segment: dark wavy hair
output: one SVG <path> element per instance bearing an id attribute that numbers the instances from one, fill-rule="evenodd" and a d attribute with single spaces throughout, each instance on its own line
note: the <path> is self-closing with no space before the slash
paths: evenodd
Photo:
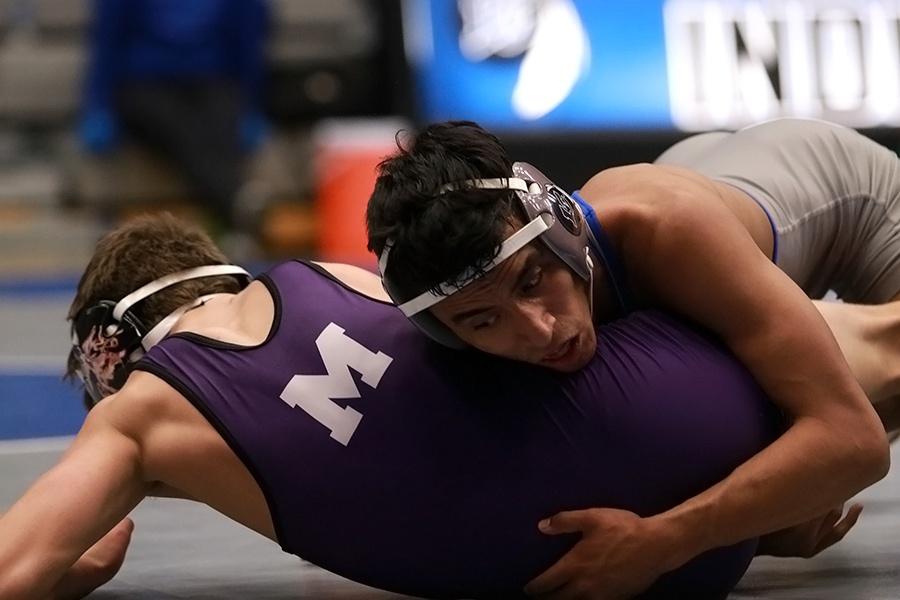
<path id="1" fill-rule="evenodd" d="M 513 193 L 507 190 L 464 189 L 440 193 L 444 185 L 472 179 L 506 177 L 511 174 L 512 163 L 498 138 L 471 121 L 450 121 L 430 125 L 414 136 L 402 131 L 397 134 L 398 151 L 380 163 L 377 178 L 367 211 L 368 249 L 380 256 L 387 242 L 391 242 L 390 258 L 384 275 L 408 298 L 429 289 L 434 291 L 444 281 L 457 282 L 466 271 L 473 268 L 476 273 L 496 256 L 509 228 L 517 219 Z"/>

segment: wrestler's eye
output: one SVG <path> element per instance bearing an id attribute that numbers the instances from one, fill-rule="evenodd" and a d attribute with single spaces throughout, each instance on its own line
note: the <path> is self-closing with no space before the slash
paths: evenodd
<path id="1" fill-rule="evenodd" d="M 533 269 L 530 278 L 525 282 L 521 288 L 523 292 L 529 292 L 533 290 L 541 283 L 543 274 L 542 269 L 538 266 Z"/>
<path id="2" fill-rule="evenodd" d="M 473 330 L 482 330 L 490 327 L 496 323 L 498 317 L 495 315 L 484 317 L 469 323 Z"/>

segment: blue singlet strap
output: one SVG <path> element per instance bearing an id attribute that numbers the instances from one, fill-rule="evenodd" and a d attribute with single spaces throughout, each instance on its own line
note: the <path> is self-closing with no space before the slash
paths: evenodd
<path id="1" fill-rule="evenodd" d="M 602 261 L 609 276 L 610 284 L 621 314 L 628 314 L 634 307 L 627 289 L 627 278 L 624 266 L 619 257 L 608 236 L 601 226 L 593 208 L 581 197 L 579 192 L 575 190 L 572 194 L 573 199 L 577 202 L 589 227 L 592 248 Z"/>

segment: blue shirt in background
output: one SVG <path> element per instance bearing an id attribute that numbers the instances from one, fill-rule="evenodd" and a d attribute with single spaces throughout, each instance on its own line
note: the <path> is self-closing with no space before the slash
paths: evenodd
<path id="1" fill-rule="evenodd" d="M 92 55 L 86 93 L 86 112 L 111 111 L 115 90 L 123 84 L 148 81 L 181 81 L 206 78 L 233 80 L 240 88 L 246 112 L 259 111 L 264 63 L 264 42 L 270 14 L 265 0 L 95 0 L 94 17 L 91 40 Z"/>

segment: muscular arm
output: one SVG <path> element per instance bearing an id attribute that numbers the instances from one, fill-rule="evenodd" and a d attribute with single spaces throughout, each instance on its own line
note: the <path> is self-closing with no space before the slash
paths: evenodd
<path id="1" fill-rule="evenodd" d="M 92 411 L 72 446 L 57 465 L 40 478 L 0 520 L 0 599 L 47 599 L 72 564 L 89 548 L 125 517 L 144 497 L 149 488 L 141 476 L 140 447 L 106 401 Z"/>
<path id="2" fill-rule="evenodd" d="M 848 368 L 829 329 L 806 295 L 761 253 L 745 227 L 711 192 L 686 196 L 675 193 L 665 202 L 650 204 L 627 224 L 620 239 L 625 258 L 636 285 L 654 302 L 673 309 L 716 332 L 748 368 L 776 405 L 789 417 L 790 427 L 780 439 L 736 470 L 721 483 L 665 513 L 651 518 L 678 541 L 669 568 L 675 568 L 703 551 L 781 529 L 819 516 L 885 475 L 890 459 L 881 422 Z"/>
<path id="3" fill-rule="evenodd" d="M 547 534 L 582 533 L 582 539 L 565 556 L 525 586 L 526 593 L 562 598 L 579 597 L 614 598 L 637 595 L 659 577 L 706 551 L 821 518 L 831 523 L 829 512 L 861 489 L 882 477 L 889 465 L 886 437 L 877 415 L 853 377 L 823 319 L 805 294 L 760 251 L 748 228 L 718 195 L 710 182 L 667 172 L 650 173 L 655 167 L 639 167 L 630 178 L 604 177 L 602 186 L 586 185 L 581 194 L 594 204 L 599 198 L 631 196 L 619 204 L 614 232 L 635 289 L 646 301 L 678 311 L 721 336 L 789 420 L 787 431 L 770 446 L 733 471 L 725 480 L 666 512 L 643 519 L 632 512 L 603 508 L 564 512 L 542 522 L 540 528 Z M 838 540 L 856 517 L 832 527 Z"/>

